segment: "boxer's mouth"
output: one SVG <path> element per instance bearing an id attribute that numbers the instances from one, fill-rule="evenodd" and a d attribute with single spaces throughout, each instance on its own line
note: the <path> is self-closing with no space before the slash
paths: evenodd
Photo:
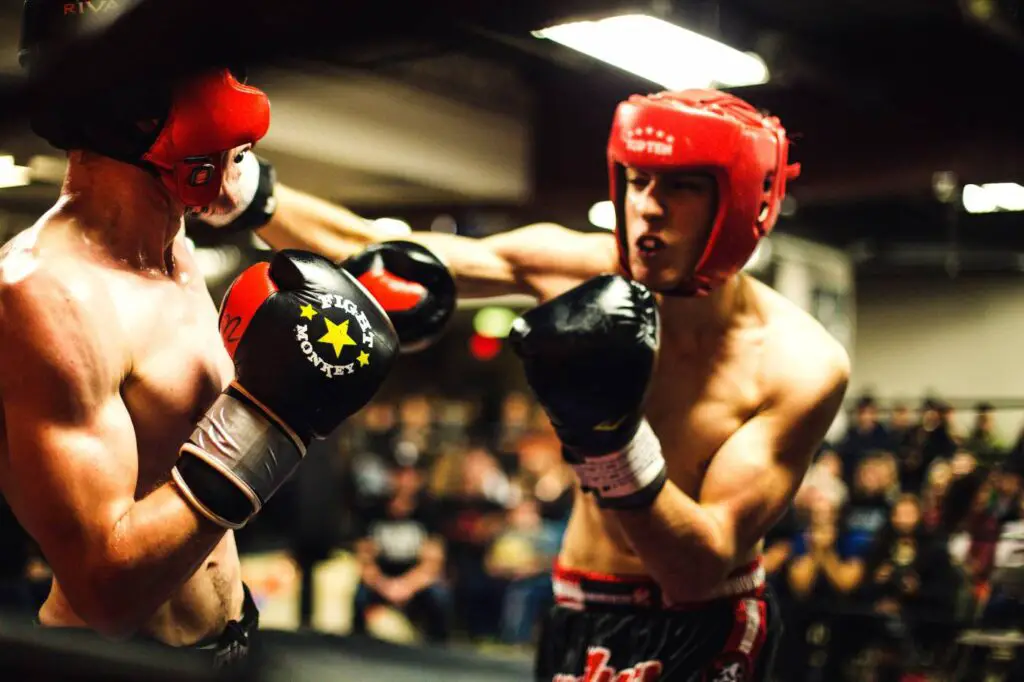
<path id="1" fill-rule="evenodd" d="M 637 239 L 636 244 L 638 251 L 643 255 L 649 256 L 658 253 L 666 247 L 665 241 L 657 236 L 649 234 L 641 236 Z"/>

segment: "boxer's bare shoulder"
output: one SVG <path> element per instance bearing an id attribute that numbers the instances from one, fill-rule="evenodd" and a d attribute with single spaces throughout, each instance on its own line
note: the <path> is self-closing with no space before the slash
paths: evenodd
<path id="1" fill-rule="evenodd" d="M 847 352 L 840 342 L 833 336 L 812 316 L 775 290 L 752 278 L 748 278 L 750 286 L 757 296 L 768 324 L 767 343 L 763 369 L 763 377 L 767 400 L 777 400 L 790 393 L 805 394 L 832 391 L 838 383 L 844 385 L 850 371 L 850 360 Z"/>
<path id="2" fill-rule="evenodd" d="M 433 233 L 414 233 L 407 238 L 425 245 L 440 257 L 453 272 L 462 297 L 482 297 L 512 294 L 525 294 L 544 300 L 554 297 L 592 277 L 617 271 L 615 238 L 611 232 L 585 233 L 551 223 L 538 223 L 479 239 Z"/>
<path id="3" fill-rule="evenodd" d="M 180 443 L 187 437 L 196 419 L 230 379 L 234 370 L 218 336 L 215 309 L 184 243 L 172 249 L 178 270 L 171 278 L 131 268 L 88 244 L 64 225 L 44 221 L 17 236 L 0 251 L 0 399 L 6 419 L 0 425 L 0 487 L 19 520 L 38 543 L 54 571 L 55 585 L 39 617 L 50 625 L 80 625 L 103 620 L 106 605 L 90 603 L 105 560 L 117 561 L 116 539 L 118 523 L 132 503 L 168 479 Z M 231 535 L 215 551 L 218 577 L 202 569 L 141 629 L 170 642 L 214 633 L 236 612 L 241 596 Z M 173 610 L 190 613 L 186 627 L 167 618 Z"/>

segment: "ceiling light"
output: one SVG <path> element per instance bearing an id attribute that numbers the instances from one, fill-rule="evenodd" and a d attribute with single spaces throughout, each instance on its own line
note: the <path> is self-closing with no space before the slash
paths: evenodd
<path id="1" fill-rule="evenodd" d="M 1024 211 L 1024 187 L 1016 183 L 990 183 L 981 185 L 968 184 L 964 186 L 962 193 L 962 200 L 964 208 L 968 213 L 988 213 L 1004 211 Z"/>
<path id="2" fill-rule="evenodd" d="M 613 203 L 609 200 L 600 201 L 592 205 L 588 212 L 588 218 L 591 224 L 597 227 L 609 230 L 614 230 L 616 225 L 616 216 Z"/>
<path id="3" fill-rule="evenodd" d="M 582 21 L 558 25 L 534 32 L 536 37 L 554 41 L 670 89 L 752 86 L 768 82 L 769 74 L 765 62 L 756 54 L 742 52 L 710 38 L 657 18 L 645 15 L 622 15 L 595 21 Z"/>

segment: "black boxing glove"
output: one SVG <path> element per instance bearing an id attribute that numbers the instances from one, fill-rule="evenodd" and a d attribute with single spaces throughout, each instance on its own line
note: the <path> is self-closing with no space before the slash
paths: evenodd
<path id="1" fill-rule="evenodd" d="M 415 352 L 428 347 L 442 334 L 456 307 L 456 285 L 451 273 L 441 260 L 422 245 L 407 241 L 388 241 L 373 245 L 344 261 L 341 266 L 355 276 L 379 302 L 388 314 L 398 334 L 402 352 Z"/>
<path id="2" fill-rule="evenodd" d="M 325 437 L 373 397 L 389 373 L 397 354 L 398 338 L 385 312 L 354 278 L 327 259 L 307 252 L 289 250 L 276 253 L 270 262 L 253 265 L 236 278 L 225 295 L 220 312 L 220 334 L 235 363 L 236 377 L 200 420 L 188 441 L 183 444 L 172 477 L 187 499 L 203 515 L 225 528 L 240 528 L 263 506 L 299 465 L 311 440 Z"/>
<path id="3" fill-rule="evenodd" d="M 652 503 L 667 479 L 660 443 L 641 413 L 661 340 L 656 299 L 645 286 L 618 276 L 607 275 L 594 278 L 526 313 L 514 321 L 509 338 L 513 348 L 523 363 L 527 379 L 564 445 L 563 454 L 578 474 L 583 488 L 596 494 L 601 505 L 616 508 L 640 507 Z"/>

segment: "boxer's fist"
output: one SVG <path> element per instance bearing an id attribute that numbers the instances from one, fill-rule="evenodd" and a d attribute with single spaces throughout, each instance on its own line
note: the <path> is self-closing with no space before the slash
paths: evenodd
<path id="1" fill-rule="evenodd" d="M 402 352 L 414 352 L 426 348 L 442 334 L 456 307 L 456 289 L 454 280 L 449 270 L 434 254 L 421 245 L 406 241 L 389 241 L 376 244 L 344 261 L 342 267 L 356 277 L 386 310 L 398 334 Z"/>
<path id="2" fill-rule="evenodd" d="M 596 492 L 603 502 L 629 507 L 649 502 L 664 483 L 664 463 L 656 439 L 641 415 L 660 341 L 658 310 L 653 294 L 641 284 L 612 275 L 596 277 L 523 315 L 514 322 L 510 335 L 511 345 L 522 361 L 528 381 L 567 450 L 566 455 L 580 477 L 584 488 Z"/>
<path id="3" fill-rule="evenodd" d="M 396 353 L 396 335 L 384 311 L 355 279 L 323 257 L 307 252 L 293 250 L 276 253 L 269 263 L 252 266 L 237 278 L 225 295 L 220 314 L 220 328 L 224 342 L 236 365 L 236 383 L 306 442 L 315 437 L 324 437 L 370 400 L 389 373 Z"/>
<path id="4" fill-rule="evenodd" d="M 220 317 L 220 333 L 236 367 L 236 379 L 207 412 L 185 445 L 174 478 L 191 502 L 213 521 L 230 528 L 240 527 L 270 498 L 300 462 L 310 440 L 326 436 L 373 397 L 387 376 L 397 355 L 398 338 L 385 312 L 353 277 L 324 258 L 306 252 L 282 250 L 269 262 L 251 266 L 234 281 L 223 300 Z"/>

